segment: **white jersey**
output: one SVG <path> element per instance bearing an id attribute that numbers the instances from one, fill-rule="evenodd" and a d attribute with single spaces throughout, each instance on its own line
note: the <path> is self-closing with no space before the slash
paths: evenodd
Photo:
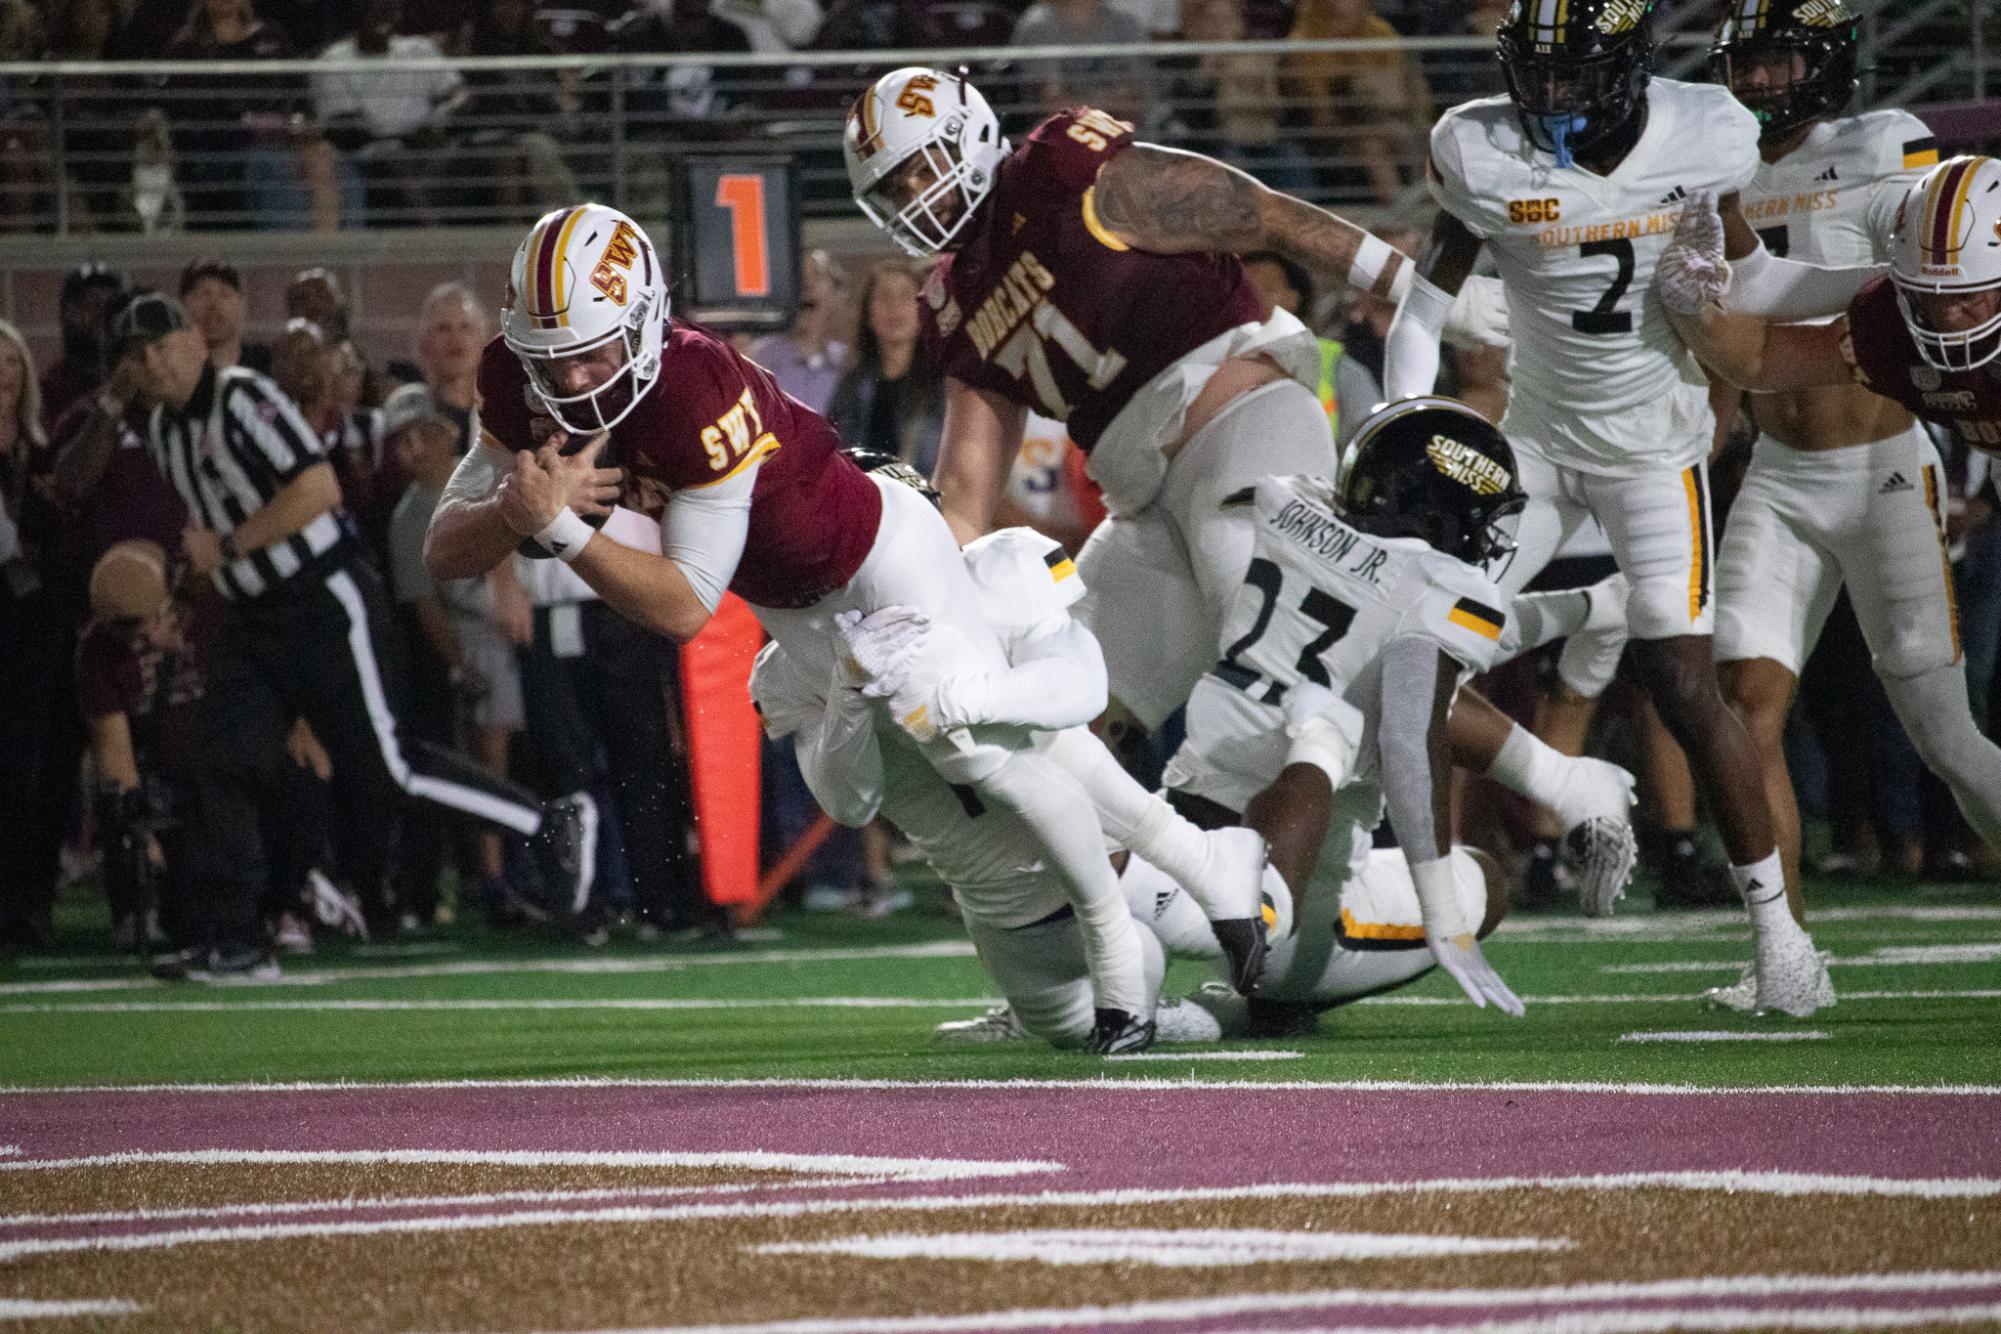
<path id="1" fill-rule="evenodd" d="M 1799 146 L 1777 162 L 1760 164 L 1750 184 L 1742 191 L 1741 212 L 1773 255 L 1835 268 L 1871 266 L 1888 262 L 1888 243 L 1900 205 L 1910 185 L 1939 160 L 1938 143 L 1924 123 L 1904 110 L 1886 109 L 1818 123 Z"/>
<path id="2" fill-rule="evenodd" d="M 1528 143 L 1507 97 L 1480 99 L 1452 108 L 1433 126 L 1431 187 L 1438 203 L 1493 249 L 1506 291 L 1513 348 L 1509 437 L 1560 464 L 1595 473 L 1630 474 L 1638 465 L 1679 470 L 1706 456 L 1710 446 L 1706 377 L 1676 334 L 1654 288 L 1654 273 L 1689 196 L 1704 191 L 1719 197 L 1745 188 L 1758 166 L 1757 122 L 1724 87 L 1655 78 L 1648 86 L 1646 124 L 1635 146 L 1608 177 L 1575 166 L 1564 168 Z"/>
<path id="3" fill-rule="evenodd" d="M 1383 649 L 1395 639 L 1413 635 L 1430 638 L 1466 668 L 1477 673 L 1494 665 L 1505 620 L 1502 594 L 1482 571 L 1412 538 L 1377 539 L 1352 527 L 1334 514 L 1331 482 L 1315 477 L 1272 477 L 1255 485 L 1256 543 L 1244 585 L 1226 607 L 1223 659 L 1199 682 L 1188 706 L 1187 740 L 1167 766 L 1166 784 L 1242 812 L 1248 799 L 1278 777 L 1289 746 L 1283 706 L 1286 692 L 1307 680 L 1341 695 L 1363 715 L 1365 727 L 1353 779 L 1336 797 L 1336 824 L 1351 824 L 1356 855 L 1366 854 L 1369 832 L 1380 819 L 1377 742 Z"/>

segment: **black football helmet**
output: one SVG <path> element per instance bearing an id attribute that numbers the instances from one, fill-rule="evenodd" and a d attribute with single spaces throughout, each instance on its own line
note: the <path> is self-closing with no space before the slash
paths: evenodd
<path id="1" fill-rule="evenodd" d="M 1382 537 L 1417 537 L 1440 552 L 1480 566 L 1515 549 L 1512 538 L 1498 525 L 1521 511 L 1526 499 L 1518 481 L 1513 449 L 1498 429 L 1466 405 L 1442 396 L 1412 396 L 1376 408 L 1355 432 L 1343 455 L 1337 485 L 1337 500 L 1344 518 L 1357 529 Z"/>
<path id="2" fill-rule="evenodd" d="M 1578 153 L 1606 139 L 1640 113 L 1650 73 L 1652 0 L 1515 0 L 1497 33 L 1498 54 L 1511 100 L 1530 144 L 1556 156 L 1559 166 L 1569 167 Z"/>
<path id="3" fill-rule="evenodd" d="M 1711 78 L 1730 87 L 1735 97 L 1759 120 L 1761 141 L 1770 143 L 1811 121 L 1840 113 L 1856 91 L 1858 32 L 1856 17 L 1841 0 L 1732 0 L 1731 10 L 1720 27 L 1710 51 Z"/>
<path id="4" fill-rule="evenodd" d="M 882 476 L 909 486 L 935 505 L 941 505 L 941 494 L 916 467 L 895 455 L 861 446 L 849 446 L 843 450 L 853 462 L 865 472 Z"/>

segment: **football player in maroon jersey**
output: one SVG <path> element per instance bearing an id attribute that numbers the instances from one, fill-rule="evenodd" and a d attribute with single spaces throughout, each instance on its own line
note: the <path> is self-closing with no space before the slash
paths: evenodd
<path id="1" fill-rule="evenodd" d="M 1335 475 L 1338 461 L 1318 393 L 1318 340 L 1293 314 L 1264 308 L 1237 255 L 1273 251 L 1346 285 L 1398 300 L 1413 273 L 1405 257 L 1358 226 L 1207 157 L 1138 141 L 1130 125 L 1084 107 L 1052 115 L 1011 148 L 985 98 L 961 76 L 913 66 L 882 75 L 854 104 L 845 127 L 844 150 L 857 205 L 911 255 L 942 255 L 925 290 L 924 324 L 948 377 L 943 443 L 934 481 L 962 542 L 989 530 L 1032 410 L 1066 423 L 1111 511 L 1077 557 L 1088 591 L 1077 613 L 1102 643 L 1114 701 L 1149 731 L 1161 725 L 1218 657 L 1224 605 L 1245 579 L 1254 535 L 1245 510 L 1220 504 L 1266 475 Z M 1625 823 L 1630 779 L 1608 767 L 1568 763 L 1467 691 L 1453 716 L 1454 758 L 1559 812 L 1568 827 L 1597 819 Z M 1484 279 L 1463 290 L 1449 323 L 1456 337 L 1499 343 L 1506 337 L 1497 284 Z M 1631 868 L 1631 848 L 1603 838 L 1583 879 L 1617 888 Z"/>
<path id="2" fill-rule="evenodd" d="M 477 576 L 510 556 L 524 539 L 568 564 L 619 613 L 682 643 L 701 631 L 727 588 L 750 603 L 768 633 L 816 677 L 882 698 L 943 779 L 1023 818 L 1047 843 L 1049 863 L 1091 939 L 1102 1050 L 1131 1050 L 1151 1040 L 1152 999 L 1141 972 L 1140 945 L 1104 849 L 1103 833 L 1084 787 L 1037 752 L 1026 733 L 937 729 L 915 702 L 937 677 L 1007 667 L 1000 639 L 986 620 L 956 543 L 938 512 L 912 488 L 863 473 L 824 420 L 784 393 L 768 373 L 711 332 L 669 317 L 665 278 L 645 232 L 617 210 L 590 203 L 546 214 L 516 253 L 501 335 L 485 348 L 478 373 L 477 439 L 441 499 L 426 541 L 426 563 L 437 578 Z M 660 550 L 641 550 L 597 533 L 591 521 L 621 500 L 660 523 Z M 1262 955 L 1262 936 L 1247 925 L 1242 983 L 1252 986 Z M 916 622 L 929 627 L 922 654 L 894 652 Z M 1250 836 L 1244 876 L 1262 877 L 1264 845 Z"/>

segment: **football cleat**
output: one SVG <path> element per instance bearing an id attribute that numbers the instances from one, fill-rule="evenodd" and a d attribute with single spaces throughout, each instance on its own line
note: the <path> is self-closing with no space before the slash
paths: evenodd
<path id="1" fill-rule="evenodd" d="M 933 1030 L 933 1041 L 941 1045 L 960 1046 L 982 1045 L 1026 1040 L 1030 1036 L 1009 1005 L 1003 1004 L 990 1008 L 979 1018 L 941 1023 Z"/>
<path id="2" fill-rule="evenodd" d="M 344 892 L 316 867 L 308 872 L 307 880 L 311 896 L 313 916 L 321 925 L 342 935 L 364 941 L 368 939 L 366 918 L 358 899 L 353 894 Z"/>
<path id="3" fill-rule="evenodd" d="M 1723 1010 L 1744 1014 L 1751 1014 L 1757 1007 L 1757 972 L 1755 963 L 1746 962 L 1736 983 L 1706 989 L 1698 999 L 1703 1008 Z"/>
<path id="4" fill-rule="evenodd" d="M 1211 921 L 1211 927 L 1227 962 L 1232 988 L 1247 997 L 1255 994 L 1262 976 L 1268 949 L 1266 924 L 1262 913 L 1257 917 Z"/>
<path id="5" fill-rule="evenodd" d="M 1105 1056 L 1116 1056 L 1143 1052 L 1153 1045 L 1156 1035 L 1156 1025 L 1152 1019 L 1143 1020 L 1124 1010 L 1098 1007 L 1089 1049 L 1092 1053 Z"/>
<path id="6" fill-rule="evenodd" d="M 1551 806 L 1568 825 L 1562 840 L 1562 862 L 1578 892 L 1580 907 L 1589 916 L 1606 916 L 1624 895 L 1638 856 L 1638 843 L 1630 819 L 1635 781 L 1631 774 L 1619 766 L 1589 757 L 1569 760 L 1561 790 Z"/>
<path id="7" fill-rule="evenodd" d="M 1782 1013 L 1794 1018 L 1806 1018 L 1837 1002 L 1825 964 L 1805 931 L 1789 924 L 1781 929 L 1760 931 L 1753 956 L 1756 975 L 1755 1014 Z"/>
<path id="8" fill-rule="evenodd" d="M 1267 844 L 1261 835 L 1248 828 L 1234 826 L 1206 831 L 1204 858 L 1199 884 L 1186 887 L 1212 919 L 1224 920 L 1247 918 L 1260 914 L 1267 863 Z"/>

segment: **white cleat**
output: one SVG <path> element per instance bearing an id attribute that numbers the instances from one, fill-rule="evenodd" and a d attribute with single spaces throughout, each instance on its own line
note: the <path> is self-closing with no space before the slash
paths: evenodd
<path id="1" fill-rule="evenodd" d="M 1558 658 L 1558 675 L 1569 688 L 1587 698 L 1597 698 L 1612 682 L 1628 641 L 1627 604 L 1630 585 L 1623 574 L 1616 573 L 1584 590 L 1590 599 L 1586 623 L 1568 637 Z"/>
<path id="2" fill-rule="evenodd" d="M 1761 932 L 1755 946 L 1754 965 L 1756 976 L 1754 1014 L 1780 1013 L 1796 1018 L 1805 1018 L 1836 1003 L 1836 997 L 1823 959 L 1804 930 L 1793 928 Z"/>
<path id="3" fill-rule="evenodd" d="M 934 1028 L 933 1041 L 941 1045 L 960 1046 L 984 1045 L 1028 1040 L 1029 1035 L 1009 1005 L 1003 1004 L 991 1008 L 977 1019 L 943 1022 Z"/>
<path id="4" fill-rule="evenodd" d="M 1757 972 L 1755 963 L 1745 963 L 1737 981 L 1731 984 L 1710 988 L 1699 997 L 1699 1002 L 1704 1008 L 1725 1010 L 1742 1014 L 1751 1014 L 1757 1007 Z"/>
<path id="5" fill-rule="evenodd" d="M 1581 909 L 1588 916 L 1608 916 L 1625 893 L 1637 860 L 1638 846 L 1630 818 L 1635 782 L 1632 774 L 1615 764 L 1587 757 L 1570 761 L 1559 800 L 1551 805 L 1568 824 L 1562 840 L 1562 862 L 1577 890 Z"/>

